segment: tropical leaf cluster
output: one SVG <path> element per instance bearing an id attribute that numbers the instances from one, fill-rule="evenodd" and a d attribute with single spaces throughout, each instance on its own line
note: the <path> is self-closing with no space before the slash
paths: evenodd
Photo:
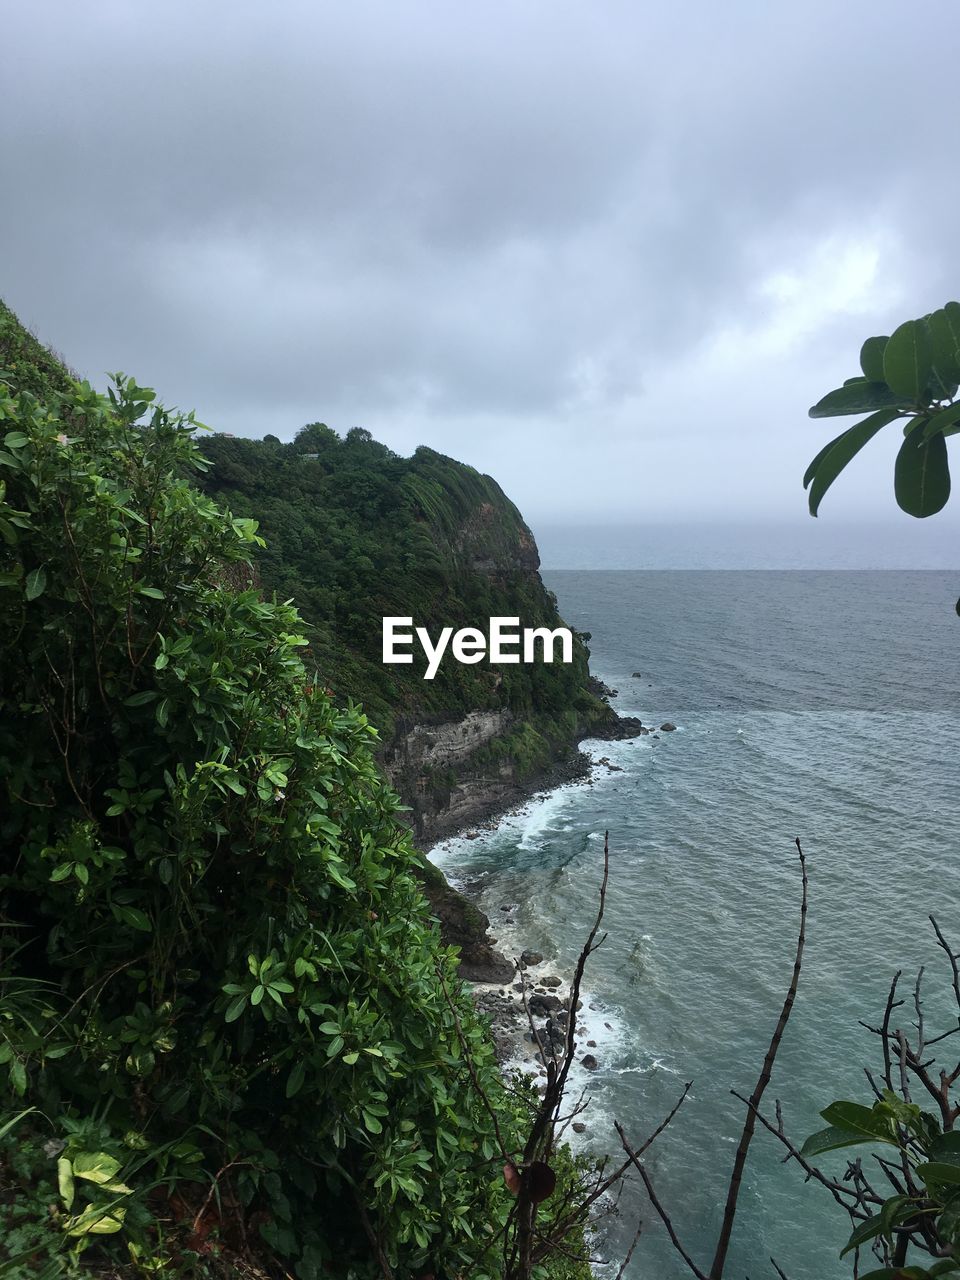
<path id="1" fill-rule="evenodd" d="M 948 302 L 945 306 L 921 318 L 904 322 L 891 335 L 870 337 L 862 344 L 859 373 L 825 396 L 808 411 L 813 418 L 868 414 L 825 445 L 808 466 L 804 479 L 811 514 L 817 515 L 822 499 L 840 472 L 881 429 L 895 422 L 902 425 L 903 439 L 895 461 L 894 490 L 897 503 L 909 515 L 923 519 L 943 509 L 949 497 L 951 487 L 946 439 L 960 430 L 960 302 Z"/>

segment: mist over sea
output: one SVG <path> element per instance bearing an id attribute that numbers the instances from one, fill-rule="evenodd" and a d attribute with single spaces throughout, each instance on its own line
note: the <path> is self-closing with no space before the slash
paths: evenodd
<path id="1" fill-rule="evenodd" d="M 585 568 L 598 563 L 651 563 L 651 543 L 640 532 L 537 531 L 546 563 L 575 566 L 543 572 L 568 624 L 591 632 L 592 669 L 619 692 L 616 709 L 654 726 L 671 719 L 679 730 L 628 742 L 584 744 L 622 771 L 597 768 L 592 786 L 576 784 L 549 794 L 479 839 L 450 841 L 433 854 L 446 873 L 479 896 L 508 955 L 527 945 L 545 953 L 557 973 L 569 973 L 593 914 L 602 861 L 602 832 L 610 829 L 611 875 L 606 921 L 609 938 L 588 969 L 586 1019 L 600 1069 L 576 1074 L 590 1095 L 585 1150 L 615 1151 L 614 1116 L 639 1140 L 652 1131 L 690 1079 L 695 1087 L 679 1117 L 649 1153 L 647 1165 L 684 1241 L 705 1269 L 709 1264 L 744 1108 L 729 1093 L 752 1090 L 790 977 L 801 898 L 794 836 L 803 840 L 811 880 L 807 946 L 799 995 L 765 1102 L 782 1099 L 788 1132 L 799 1142 L 823 1124 L 817 1112 L 838 1097 L 871 1101 L 862 1067 L 878 1062 L 878 1041 L 857 1023 L 879 1019 L 893 972 L 926 966 L 928 1024 L 953 1025 L 948 975 L 927 918 L 931 910 L 960 947 L 957 868 L 960 855 L 960 620 L 953 609 L 960 590 L 960 543 L 945 535 L 924 544 L 944 567 L 928 569 L 757 569 L 756 562 L 810 564 L 809 553 L 772 533 L 740 539 L 745 569 Z M 771 1254 L 792 1280 L 838 1280 L 851 1274 L 850 1260 L 838 1261 L 849 1223 L 825 1190 L 805 1180 L 772 1136 L 759 1131 L 752 1147 L 728 1268 L 729 1276 L 772 1277 Z M 645 1231 L 628 1274 L 636 1280 L 677 1280 L 685 1274 L 649 1204 L 633 1187 L 597 1249 L 616 1261 L 627 1248 L 641 1213 Z M 663 545 L 664 562 L 710 561 L 719 548 L 733 562 L 729 530 Z M 899 563 L 876 533 L 852 538 L 832 563 Z M 915 541 L 909 554 L 922 565 L 925 553 Z"/>

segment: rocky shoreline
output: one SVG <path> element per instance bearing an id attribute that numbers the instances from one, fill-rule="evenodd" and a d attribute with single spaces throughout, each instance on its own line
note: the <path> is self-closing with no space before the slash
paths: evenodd
<path id="1" fill-rule="evenodd" d="M 445 938 L 461 949 L 460 977 L 469 985 L 477 1009 L 488 1018 L 497 1061 L 506 1070 L 518 1068 L 536 1076 L 546 1076 L 545 1059 L 554 1049 L 559 1055 L 571 1014 L 577 1015 L 577 1049 L 574 1062 L 585 1072 L 597 1071 L 602 1065 L 597 1053 L 599 1045 L 582 1019 L 603 1019 L 603 1009 L 591 1002 L 586 1011 L 580 998 L 576 1010 L 571 1010 L 570 975 L 561 976 L 554 971 L 554 963 L 528 948 L 509 958 L 496 949 L 497 939 L 490 936 L 491 921 L 460 888 L 447 887 L 474 914 L 473 928 L 450 930 L 451 919 L 442 917 Z M 546 781 L 541 777 L 516 804 L 493 811 L 487 818 L 459 834 L 462 839 L 475 839 L 495 829 L 506 816 L 524 813 L 527 803 L 573 781 L 592 786 L 595 774 L 602 769 L 617 773 L 621 768 L 604 757 L 592 760 L 579 748 L 574 758 L 552 771 Z M 615 736 L 619 738 L 638 737 L 634 721 L 621 721 L 630 731 Z M 583 1132 L 587 1126 L 578 1120 L 575 1132 Z M 510 903 L 501 907 L 509 921 Z M 609 1022 L 602 1023 L 604 1031 L 613 1030 Z"/>
<path id="2" fill-rule="evenodd" d="M 564 1043 L 569 1016 L 578 1016 L 576 1062 L 584 1072 L 596 1071 L 602 1065 L 594 1051 L 599 1045 L 582 1020 L 586 1016 L 581 998 L 575 1011 L 570 1008 L 569 980 L 554 973 L 542 955 L 527 950 L 510 959 L 496 949 L 497 939 L 490 936 L 491 921 L 462 890 L 453 888 L 425 856 L 427 896 L 440 920 L 444 941 L 460 949 L 460 977 L 470 986 L 476 1006 L 488 1019 L 498 1062 L 504 1069 L 519 1067 L 535 1075 L 546 1075 L 544 1056 Z M 605 756 L 592 760 L 575 744 L 569 756 L 525 784 L 517 783 L 489 803 L 482 812 L 458 830 L 444 832 L 443 839 L 454 837 L 472 840 L 495 829 L 506 816 L 523 813 L 528 802 L 574 782 L 592 786 L 597 770 L 622 771 Z M 602 734 L 589 735 L 596 740 L 616 741 L 674 732 L 676 726 L 667 720 L 658 727 L 646 726 L 636 717 L 617 717 Z M 607 700 L 618 693 L 597 681 L 595 691 Z M 588 1008 L 602 1020 L 603 1011 L 592 1003 Z M 441 841 L 439 837 L 430 841 L 427 852 Z M 603 1030 L 612 1030 L 610 1022 L 603 1022 Z M 585 1126 L 578 1122 L 576 1132 L 583 1132 Z"/>

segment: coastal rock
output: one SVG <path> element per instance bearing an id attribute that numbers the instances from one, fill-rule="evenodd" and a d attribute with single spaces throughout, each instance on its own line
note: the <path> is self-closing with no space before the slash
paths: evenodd
<path id="1" fill-rule="evenodd" d="M 559 988 L 562 984 L 562 979 L 554 975 L 544 977 L 541 981 L 543 986 L 549 988 Z"/>
<path id="2" fill-rule="evenodd" d="M 575 1133 L 581 1134 L 585 1132 L 587 1128 L 586 1124 L 582 1122 L 575 1122 L 572 1124 L 572 1128 Z"/>
<path id="3" fill-rule="evenodd" d="M 557 996 L 549 994 L 540 995 L 536 994 L 529 999 L 528 1006 L 531 1014 L 536 1017 L 546 1016 L 562 1008 L 563 1003 Z"/>
<path id="4" fill-rule="evenodd" d="M 677 726 L 669 721 L 665 721 L 660 727 L 661 732 L 671 732 L 675 731 Z"/>
<path id="5" fill-rule="evenodd" d="M 615 721 L 596 730 L 593 736 L 602 740 L 613 741 L 634 738 L 640 735 L 643 729 L 642 721 L 635 717 L 618 717 Z"/>
<path id="6" fill-rule="evenodd" d="M 541 953 L 531 950 L 525 950 L 521 953 L 520 960 L 521 966 L 531 966 L 540 964 L 544 958 Z"/>
<path id="7" fill-rule="evenodd" d="M 643 679 L 643 673 L 639 672 L 640 671 L 636 671 L 632 673 L 632 678 L 637 679 Z"/>
<path id="8" fill-rule="evenodd" d="M 595 1056 L 591 1054 L 585 1054 L 581 1060 L 581 1064 L 585 1069 L 593 1071 L 597 1070 L 599 1063 Z"/>
<path id="9" fill-rule="evenodd" d="M 459 977 L 467 982 L 490 984 L 504 984 L 509 982 L 514 973 L 514 965 L 497 952 L 490 950 L 489 955 L 477 955 L 470 960 L 461 955 L 459 970 Z"/>
<path id="10" fill-rule="evenodd" d="M 545 1030 L 550 1040 L 557 1046 L 562 1045 L 565 1041 L 567 1033 L 551 1019 L 547 1019 Z"/>
<path id="11" fill-rule="evenodd" d="M 460 952 L 459 976 L 467 981 L 503 985 L 513 980 L 514 970 L 512 963 L 494 949 L 488 935 L 489 919 L 481 910 L 450 885 L 437 867 L 423 858 L 418 872 L 433 915 L 441 920 L 441 936 L 445 945 L 457 947 Z"/>

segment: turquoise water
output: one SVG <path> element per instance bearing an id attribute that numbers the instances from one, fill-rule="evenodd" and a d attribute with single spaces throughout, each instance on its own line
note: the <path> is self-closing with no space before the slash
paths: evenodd
<path id="1" fill-rule="evenodd" d="M 686 1244 L 704 1268 L 709 1265 L 743 1110 L 729 1090 L 750 1094 L 780 1008 L 793 959 L 801 889 L 793 838 L 799 835 L 810 863 L 811 897 L 807 947 L 798 1000 L 766 1099 L 782 1098 L 788 1131 L 799 1140 L 822 1125 L 817 1111 L 840 1096 L 870 1101 L 862 1067 L 877 1063 L 876 1041 L 857 1022 L 879 1018 L 893 971 L 928 965 L 928 1019 L 949 1018 L 948 981 L 927 917 L 932 910 L 960 946 L 956 867 L 960 853 L 960 621 L 954 612 L 959 575 L 946 572 L 571 572 L 544 573 L 569 624 L 592 632 L 593 670 L 620 691 L 616 708 L 654 725 L 669 717 L 679 731 L 624 743 L 586 744 L 624 771 L 596 770 L 594 785 L 563 787 L 478 840 L 452 840 L 434 855 L 448 873 L 478 894 L 508 954 L 525 945 L 542 950 L 559 972 L 569 972 L 591 919 L 602 862 L 602 832 L 610 829 L 611 876 L 606 923 L 610 936 L 588 971 L 588 1026 L 601 1069 L 577 1077 L 589 1092 L 587 1150 L 615 1150 L 614 1116 L 638 1139 L 652 1130 L 690 1079 L 692 1098 L 649 1155 L 648 1168 Z M 852 1272 L 837 1256 L 850 1228 L 828 1194 L 782 1161 L 783 1149 L 763 1131 L 752 1146 L 727 1276 L 771 1277 L 770 1254 L 793 1280 L 838 1280 Z M 596 1245 L 598 1256 L 618 1259 L 643 1215 L 644 1235 L 628 1274 L 636 1280 L 673 1280 L 686 1274 L 648 1204 L 633 1186 Z"/>

